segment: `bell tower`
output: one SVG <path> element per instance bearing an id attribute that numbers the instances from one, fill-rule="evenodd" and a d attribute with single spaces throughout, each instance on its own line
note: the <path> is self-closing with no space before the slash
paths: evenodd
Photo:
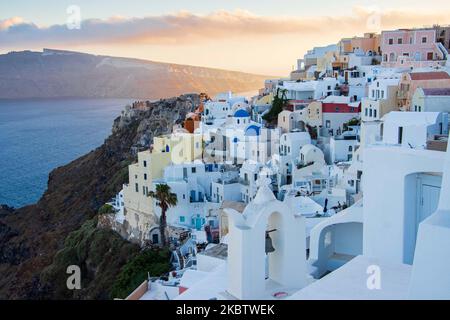
<path id="1" fill-rule="evenodd" d="M 274 293 L 268 288 L 273 287 L 299 290 L 307 285 L 306 260 L 306 242 L 304 217 L 296 216 L 288 206 L 275 198 L 269 187 L 270 179 L 262 177 L 258 181 L 259 188 L 254 200 L 248 205 L 242 214 L 230 208 L 224 209 L 229 218 L 228 251 L 228 293 L 239 299 L 262 299 Z M 266 280 L 266 259 L 268 259 L 269 271 L 269 276 Z"/>

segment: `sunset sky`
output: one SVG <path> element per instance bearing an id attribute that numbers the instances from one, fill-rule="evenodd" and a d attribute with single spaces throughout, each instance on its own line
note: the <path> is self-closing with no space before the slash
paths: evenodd
<path id="1" fill-rule="evenodd" d="M 365 32 L 386 30 L 404 27 L 418 27 L 435 24 L 450 24 L 450 0 L 431 0 L 413 4 L 409 1 L 399 0 L 362 1 L 352 0 L 331 1 L 325 0 L 306 1 L 302 0 L 170 0 L 163 1 L 149 0 L 43 0 L 37 1 L 16 0 L 12 2 L 1 1 L 0 6 L 0 53 L 16 50 L 41 50 L 45 47 L 80 51 L 97 54 L 141 58 L 150 60 L 221 68 L 269 75 L 284 76 L 290 72 L 297 59 L 312 47 L 336 42 L 342 37 L 361 35 Z M 71 29 L 66 26 L 69 16 L 66 9 L 71 5 L 79 6 L 81 14 L 81 29 Z"/>

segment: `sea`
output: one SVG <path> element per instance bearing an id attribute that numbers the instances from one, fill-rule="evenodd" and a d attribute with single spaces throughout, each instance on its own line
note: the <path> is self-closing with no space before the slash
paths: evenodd
<path id="1" fill-rule="evenodd" d="M 0 203 L 16 208 L 35 203 L 42 195 L 47 187 L 48 175 L 54 168 L 67 164 L 101 145 L 111 132 L 113 121 L 119 115 L 126 105 L 131 103 L 133 99 L 43 99 L 41 100 L 0 100 Z"/>

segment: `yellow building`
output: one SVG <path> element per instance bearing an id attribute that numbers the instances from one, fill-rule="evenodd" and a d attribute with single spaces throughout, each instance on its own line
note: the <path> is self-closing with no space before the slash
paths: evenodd
<path id="1" fill-rule="evenodd" d="M 336 57 L 337 53 L 333 51 L 329 51 L 322 57 L 317 59 L 317 67 L 316 71 L 320 73 L 325 72 L 326 72 L 329 70 L 331 70 L 332 64 L 335 60 L 336 62 Z"/>
<path id="2" fill-rule="evenodd" d="M 263 96 L 254 101 L 253 105 L 254 104 L 256 106 L 260 106 L 271 105 L 274 97 L 273 93 L 269 93 L 269 94 Z"/>
<path id="3" fill-rule="evenodd" d="M 201 134 L 194 134 L 183 132 L 177 132 L 169 135 L 165 135 L 154 138 L 153 149 L 153 153 L 164 152 L 171 152 L 171 163 L 178 164 L 186 162 L 191 162 L 197 159 L 202 159 L 202 144 L 203 140 Z"/>
<path id="4" fill-rule="evenodd" d="M 318 101 L 313 101 L 305 108 L 306 122 L 309 125 L 313 127 L 320 126 L 322 125 L 322 102 Z"/>
<path id="5" fill-rule="evenodd" d="M 149 233 L 152 228 L 158 225 L 158 220 L 153 211 L 153 201 L 148 195 L 152 187 L 153 179 L 162 178 L 165 167 L 170 164 L 170 153 L 151 153 L 149 150 L 138 153 L 138 162 L 129 166 L 129 183 L 125 185 L 123 190 L 124 198 L 124 214 L 127 222 L 126 229 L 130 239 L 142 242 L 149 239 L 152 240 Z"/>
<path id="6" fill-rule="evenodd" d="M 129 166 L 129 183 L 125 185 L 123 190 L 124 198 L 124 209 L 126 233 L 129 235 L 129 239 L 143 243 L 146 239 L 155 242 L 159 241 L 158 219 L 153 210 L 153 199 L 147 196 L 152 189 L 153 180 L 162 178 L 164 174 L 164 170 L 168 165 L 186 162 L 190 162 L 202 156 L 202 136 L 199 134 L 193 134 L 182 132 L 154 138 L 153 151 L 148 150 L 138 153 L 138 162 Z"/>

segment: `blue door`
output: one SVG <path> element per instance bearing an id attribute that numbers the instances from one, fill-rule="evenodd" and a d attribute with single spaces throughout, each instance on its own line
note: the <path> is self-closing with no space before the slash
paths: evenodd
<path id="1" fill-rule="evenodd" d="M 195 226 L 196 230 L 199 230 L 197 231 L 201 230 L 202 226 L 202 219 L 199 214 L 198 214 L 196 218 L 195 219 Z"/>

